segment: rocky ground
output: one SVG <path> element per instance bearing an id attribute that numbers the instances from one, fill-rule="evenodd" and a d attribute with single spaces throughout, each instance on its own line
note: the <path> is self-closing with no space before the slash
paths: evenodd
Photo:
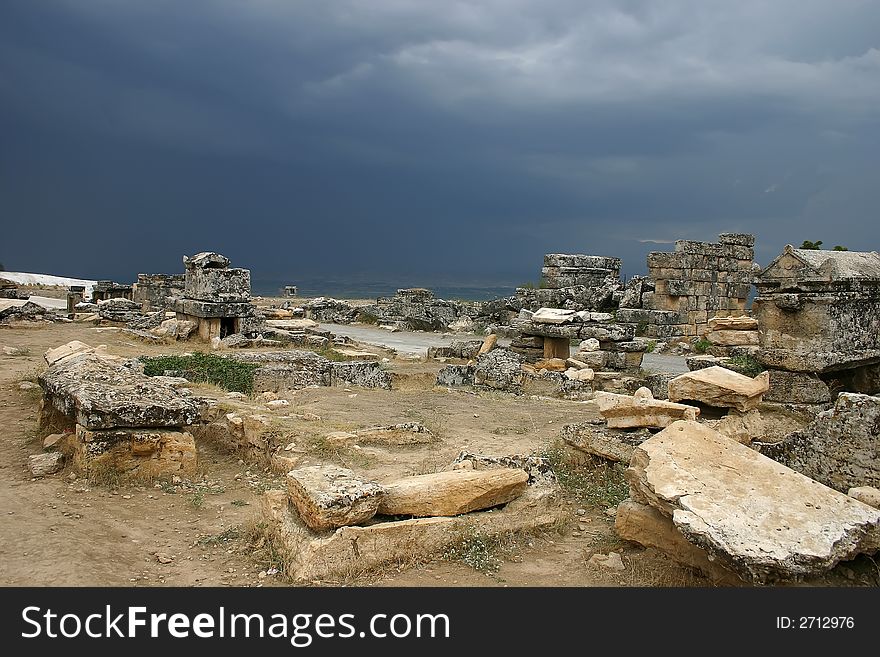
<path id="1" fill-rule="evenodd" d="M 260 493 L 281 481 L 264 464 L 205 441 L 199 441 L 199 475 L 188 480 L 157 481 L 152 485 L 124 485 L 111 478 L 89 482 L 68 471 L 34 480 L 26 468 L 27 457 L 41 450 L 36 426 L 40 389 L 21 389 L 44 368 L 43 351 L 72 340 L 107 345 L 110 352 L 124 357 L 195 350 L 198 344 L 145 345 L 112 328 L 76 323 L 0 328 L 0 345 L 20 349 L 19 355 L 0 354 L 0 508 L 5 517 L 0 540 L 0 585 L 192 586 L 217 585 L 244 586 L 287 585 L 277 559 L 260 535 L 257 499 Z M 430 472 L 448 465 L 462 450 L 493 455 L 545 451 L 559 436 L 563 425 L 596 417 L 594 404 L 434 388 L 434 378 L 441 364 L 392 358 L 388 366 L 394 377 L 393 391 L 352 388 L 313 388 L 281 395 L 290 405 L 267 409 L 264 401 L 253 397 L 235 403 L 272 415 L 299 415 L 309 419 L 281 425 L 300 437 L 385 423 L 421 422 L 436 435 L 437 443 L 408 446 L 365 446 L 360 449 L 316 449 L 305 455 L 305 463 L 333 462 L 378 479 Z M 622 496 L 618 478 L 608 477 L 604 466 L 587 465 L 567 478 L 567 522 L 552 532 L 510 538 L 489 544 L 477 541 L 445 554 L 393 566 L 343 581 L 314 582 L 325 585 L 351 584 L 387 586 L 702 586 L 708 581 L 657 553 L 617 539 L 608 509 Z M 877 584 L 878 571 L 868 558 L 837 567 L 824 583 L 846 585 Z M 225 391 L 209 386 L 195 386 L 194 393 L 225 399 Z M 611 551 L 621 557 L 604 558 Z"/>

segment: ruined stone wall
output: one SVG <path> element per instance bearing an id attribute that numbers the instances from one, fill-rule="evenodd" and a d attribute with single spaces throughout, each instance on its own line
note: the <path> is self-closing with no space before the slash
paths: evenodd
<path id="1" fill-rule="evenodd" d="M 183 296 L 185 276 L 181 274 L 138 274 L 137 282 L 134 287 L 133 300 L 141 305 L 144 312 L 164 309 L 172 305 L 172 298 Z"/>
<path id="2" fill-rule="evenodd" d="M 618 321 L 647 324 L 645 334 L 652 337 L 696 336 L 704 334 L 710 317 L 744 314 L 754 274 L 754 235 L 722 232 L 717 243 L 680 240 L 676 242 L 674 252 L 650 252 L 647 258 L 649 276 L 654 285 L 654 291 L 641 294 L 641 311 L 651 311 L 638 313 L 635 308 L 618 312 Z"/>
<path id="3" fill-rule="evenodd" d="M 536 288 L 517 288 L 516 295 L 519 307 L 534 311 L 544 307 L 572 310 L 606 310 L 615 306 L 615 292 L 619 295 L 623 288 L 620 278 L 621 261 L 619 258 L 582 254 L 545 254 L 540 287 Z"/>

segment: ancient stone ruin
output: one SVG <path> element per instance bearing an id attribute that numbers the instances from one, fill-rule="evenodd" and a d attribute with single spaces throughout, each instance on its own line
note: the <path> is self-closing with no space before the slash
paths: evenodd
<path id="1" fill-rule="evenodd" d="M 517 288 L 516 295 L 519 307 L 534 311 L 544 307 L 574 310 L 608 310 L 616 306 L 614 296 L 624 288 L 620 280 L 621 262 L 620 258 L 580 254 L 545 254 L 540 286 L 536 288 Z"/>
<path id="2" fill-rule="evenodd" d="M 771 397 L 807 403 L 822 403 L 830 400 L 829 388 L 872 394 L 880 391 L 880 255 L 876 252 L 850 252 L 796 249 L 790 246 L 760 273 L 755 282 L 759 292 L 753 304 L 753 313 L 759 324 L 760 346 L 757 357 L 771 372 Z"/>
<path id="3" fill-rule="evenodd" d="M 196 400 L 169 384 L 141 374 L 136 361 L 126 361 L 79 342 L 74 342 L 46 352 L 49 368 L 37 378 L 44 392 L 40 416 L 40 430 L 46 434 L 60 434 L 64 439 L 52 442 L 52 449 L 62 452 L 79 471 L 95 475 L 106 474 L 144 480 L 177 474 L 194 474 L 197 467 L 197 456 L 193 436 L 187 429 L 199 419 L 200 407 Z"/>
<path id="4" fill-rule="evenodd" d="M 176 298 L 185 296 L 185 274 L 138 274 L 133 293 L 132 299 L 141 305 L 143 312 L 159 311 L 172 308 Z"/>
<path id="5" fill-rule="evenodd" d="M 560 518 L 560 490 L 553 479 L 541 475 L 535 457 L 490 458 L 460 459 L 447 471 L 407 477 L 382 483 L 366 479 L 345 468 L 326 465 L 294 469 L 287 474 L 287 491 L 269 490 L 261 499 L 263 519 L 292 580 L 302 582 L 354 573 L 419 554 L 435 554 L 474 532 L 484 536 L 548 527 Z"/>
<path id="6" fill-rule="evenodd" d="M 179 321 L 193 321 L 197 326 L 197 334 L 204 342 L 216 338 L 222 339 L 233 334 L 244 334 L 252 332 L 258 328 L 261 321 L 250 301 L 250 270 L 229 267 L 229 259 L 217 253 L 203 252 L 190 257 L 184 256 L 185 280 L 183 297 L 176 299 L 173 308 Z"/>
<path id="7" fill-rule="evenodd" d="M 735 233 L 721 233 L 718 243 L 678 240 L 674 252 L 650 252 L 647 258 L 648 273 L 654 291 L 645 290 L 638 293 L 643 286 L 641 279 L 631 294 L 625 294 L 617 314 L 618 321 L 640 327 L 640 332 L 649 337 L 664 338 L 701 335 L 706 332 L 709 319 L 716 316 L 736 316 L 744 314 L 754 274 L 754 235 Z"/>

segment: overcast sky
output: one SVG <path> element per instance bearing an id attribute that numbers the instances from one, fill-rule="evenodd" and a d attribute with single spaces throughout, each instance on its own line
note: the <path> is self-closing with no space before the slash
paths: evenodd
<path id="1" fill-rule="evenodd" d="M 648 250 L 671 250 L 674 239 L 715 239 L 724 230 L 756 233 L 756 259 L 765 265 L 787 244 L 809 239 L 880 251 L 880 2 L 848 0 L 663 0 L 497 0 L 231 1 L 7 0 L 0 4 L 0 260 L 7 269 L 132 281 L 138 272 L 182 272 L 182 254 L 216 249 L 260 278 L 376 277 L 413 285 L 458 282 L 513 285 L 538 278 L 543 252 L 570 252 L 620 256 L 627 274 L 643 273 Z"/>

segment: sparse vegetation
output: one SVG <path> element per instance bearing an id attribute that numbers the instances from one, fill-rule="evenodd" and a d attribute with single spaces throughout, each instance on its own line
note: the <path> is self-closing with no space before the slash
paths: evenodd
<path id="1" fill-rule="evenodd" d="M 226 358 L 212 354 L 197 352 L 191 355 L 147 357 L 143 355 L 140 359 L 144 364 L 144 372 L 149 376 L 165 375 L 170 372 L 194 382 L 205 382 L 215 384 L 227 390 L 249 394 L 253 392 L 254 373 L 259 365 L 252 363 L 244 363 L 231 358 Z"/>
<path id="2" fill-rule="evenodd" d="M 494 536 L 488 536 L 477 531 L 475 527 L 471 526 L 463 534 L 459 540 L 448 547 L 442 554 L 442 559 L 446 561 L 456 561 L 466 564 L 475 570 L 484 574 L 491 575 L 497 573 L 504 561 L 504 558 L 512 553 L 515 543 L 513 536 L 509 534 Z"/>
<path id="3" fill-rule="evenodd" d="M 726 365 L 731 369 L 742 374 L 753 378 L 765 370 L 765 367 L 751 355 L 746 354 L 733 357 L 727 360 Z"/>
<path id="4" fill-rule="evenodd" d="M 694 351 L 698 354 L 704 354 L 713 346 L 711 342 L 705 338 L 701 338 L 694 343 L 693 347 Z"/>
<path id="5" fill-rule="evenodd" d="M 655 349 L 657 345 L 657 341 L 655 340 L 649 340 L 646 344 L 646 353 L 652 353 Z"/>
<path id="6" fill-rule="evenodd" d="M 615 506 L 628 497 L 629 488 L 625 478 L 625 467 L 618 463 L 610 463 L 602 459 L 594 458 L 586 466 L 578 466 L 572 463 L 565 449 L 558 445 L 552 445 L 541 455 L 548 459 L 560 485 L 566 493 L 579 503 L 602 509 Z"/>

